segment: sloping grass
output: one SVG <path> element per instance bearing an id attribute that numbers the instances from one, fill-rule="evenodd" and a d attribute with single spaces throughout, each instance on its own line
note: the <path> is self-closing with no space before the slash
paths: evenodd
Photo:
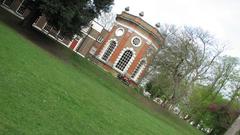
<path id="1" fill-rule="evenodd" d="M 66 51 L 69 55 L 69 60 L 67 64 L 46 52 L 27 40 L 10 28 L 0 22 L 0 134 L 5 135 L 119 135 L 117 134 L 126 135 L 200 135 L 201 133 L 182 121 L 164 112 L 159 114 L 140 104 L 138 100 L 129 94 L 129 88 L 123 85 L 117 80 L 103 71 L 95 65 L 86 60 L 81 58 L 66 49 Z"/>

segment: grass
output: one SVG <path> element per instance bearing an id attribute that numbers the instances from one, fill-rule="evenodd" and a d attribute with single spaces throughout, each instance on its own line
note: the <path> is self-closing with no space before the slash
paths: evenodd
<path id="1" fill-rule="evenodd" d="M 0 21 L 0 134 L 3 135 L 98 135 L 189 135 L 200 135 L 201 133 L 189 125 L 165 112 L 157 112 L 143 105 L 136 96 L 136 92 L 123 85 L 117 80 L 110 75 L 88 61 L 83 59 L 64 48 L 65 52 L 68 56 L 68 62 L 64 62 L 46 52 L 23 37 L 12 29 L 8 27 Z"/>

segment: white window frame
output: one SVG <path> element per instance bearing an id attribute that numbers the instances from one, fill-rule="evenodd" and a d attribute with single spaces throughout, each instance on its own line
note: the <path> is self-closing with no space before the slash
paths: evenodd
<path id="1" fill-rule="evenodd" d="M 144 70 L 147 64 L 146 58 L 142 59 L 141 59 L 136 67 L 133 72 L 131 76 L 132 80 L 136 82 Z M 146 62 L 142 65 L 140 65 L 142 61 Z M 137 72 L 133 77 L 132 76 L 134 72 Z M 136 71 L 137 70 L 139 71 Z"/>
<path id="2" fill-rule="evenodd" d="M 117 46 L 117 42 L 113 40 L 112 39 L 109 43 L 108 47 L 104 53 L 103 54 L 101 58 L 102 60 L 107 62 L 113 53 Z M 112 42 L 116 43 L 114 44 L 114 48 L 111 47 L 112 43 Z M 107 53 L 108 53 L 108 55 L 106 59 L 103 58 L 107 55 Z M 108 52 L 110 48 L 111 50 L 110 54 L 109 52 Z"/>
<path id="3" fill-rule="evenodd" d="M 95 55 L 95 54 L 97 50 L 97 48 L 93 46 L 90 50 L 89 52 L 91 55 Z"/>
<path id="4" fill-rule="evenodd" d="M 18 12 L 18 11 L 22 5 L 25 0 L 22 0 L 22 1 L 16 10 L 16 13 L 21 16 L 22 16 L 24 15 Z"/>
<path id="5" fill-rule="evenodd" d="M 131 40 L 131 44 L 135 47 L 137 47 L 141 46 L 142 42 L 142 39 L 138 36 L 134 36 Z M 136 39 L 136 38 L 140 40 L 139 44 L 137 45 L 134 44 L 133 40 Z"/>
<path id="6" fill-rule="evenodd" d="M 112 39 L 108 40 L 108 41 L 105 45 L 104 47 L 101 51 L 98 57 L 98 59 L 105 63 L 107 62 L 101 59 L 104 54 L 108 48 L 110 44 L 111 41 L 115 41 L 116 42 L 116 46 L 115 49 L 114 49 L 109 57 L 110 58 L 114 52 L 115 50 L 118 46 L 118 40 L 116 38 Z"/>
<path id="7" fill-rule="evenodd" d="M 153 43 L 152 43 L 151 39 L 150 39 L 142 34 L 142 33 L 131 27 L 125 24 L 121 23 L 117 21 L 115 22 L 118 26 L 119 25 L 128 29 L 128 31 L 131 31 L 135 33 L 140 36 L 148 42 L 146 43 L 150 43 L 148 44 L 152 46 L 157 50 L 158 50 L 158 47 Z"/>
<path id="8" fill-rule="evenodd" d="M 114 61 L 113 67 L 116 71 L 122 74 L 125 74 L 133 62 L 136 56 L 136 53 L 133 48 L 130 48 L 128 47 L 123 49 L 118 57 L 115 62 Z M 116 66 L 119 61 L 125 52 L 126 51 L 128 50 L 132 51 L 133 54 L 131 58 L 125 67 L 123 71 L 119 70 Z"/>
<path id="9" fill-rule="evenodd" d="M 102 43 L 103 43 L 104 39 L 101 35 L 99 37 L 98 35 L 97 42 Z"/>
<path id="10" fill-rule="evenodd" d="M 42 29 L 46 34 L 50 32 L 52 30 L 52 26 L 47 23 L 49 22 L 46 22 Z M 48 31 L 44 28 L 48 26 L 50 26 L 51 27 L 49 31 Z"/>
<path id="11" fill-rule="evenodd" d="M 125 29 L 121 27 L 119 28 L 117 28 L 115 32 L 115 35 L 118 37 L 122 36 L 123 34 L 124 36 L 125 30 Z M 120 34 L 118 33 L 121 29 L 123 31 L 124 32 Z"/>

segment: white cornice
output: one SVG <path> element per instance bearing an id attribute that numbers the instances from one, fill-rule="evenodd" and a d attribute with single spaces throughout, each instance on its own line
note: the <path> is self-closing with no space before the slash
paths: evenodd
<path id="1" fill-rule="evenodd" d="M 151 40 L 138 31 L 122 23 L 116 21 L 115 23 L 124 27 L 130 30 L 131 31 L 135 32 L 137 34 L 143 38 L 148 42 L 146 43 L 150 43 L 150 45 L 152 45 L 157 51 L 158 49 L 155 44 L 153 44 Z"/>

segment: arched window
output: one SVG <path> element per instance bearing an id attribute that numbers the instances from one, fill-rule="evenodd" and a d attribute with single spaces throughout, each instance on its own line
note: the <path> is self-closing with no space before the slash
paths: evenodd
<path id="1" fill-rule="evenodd" d="M 124 71 L 125 68 L 129 62 L 133 55 L 133 52 L 130 50 L 126 50 L 128 51 L 125 51 L 118 62 L 115 67 L 121 71 Z"/>
<path id="2" fill-rule="evenodd" d="M 117 44 L 116 41 L 110 41 L 110 44 L 106 50 L 102 57 L 102 60 L 107 61 L 110 56 L 113 52 L 113 51 L 115 48 Z"/>
<path id="3" fill-rule="evenodd" d="M 146 61 L 145 60 L 141 60 L 140 62 L 134 71 L 131 76 L 131 78 L 135 79 L 137 75 L 138 75 L 141 69 L 143 69 L 146 63 Z"/>

